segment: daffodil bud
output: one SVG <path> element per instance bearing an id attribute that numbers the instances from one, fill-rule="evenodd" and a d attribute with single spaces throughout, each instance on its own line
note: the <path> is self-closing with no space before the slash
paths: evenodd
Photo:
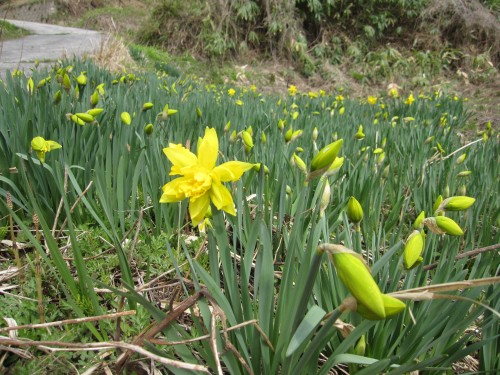
<path id="1" fill-rule="evenodd" d="M 44 87 L 49 81 L 50 83 L 51 77 L 49 76 L 45 78 L 40 80 L 37 85 L 37 87 L 38 89 Z"/>
<path id="2" fill-rule="evenodd" d="M 383 153 L 380 153 L 377 159 L 377 163 L 380 167 L 382 165 L 385 159 L 385 152 L 381 152 Z"/>
<path id="3" fill-rule="evenodd" d="M 78 84 L 82 86 L 85 86 L 87 83 L 87 78 L 85 74 L 87 73 L 85 72 L 81 72 L 79 76 L 76 79 Z"/>
<path id="4" fill-rule="evenodd" d="M 375 154 L 379 154 L 383 153 L 383 149 L 381 148 L 377 148 L 372 152 Z"/>
<path id="5" fill-rule="evenodd" d="M 347 214 L 348 218 L 351 222 L 356 224 L 360 222 L 363 218 L 363 210 L 359 202 L 355 197 L 351 196 L 348 202 L 347 209 Z"/>
<path id="6" fill-rule="evenodd" d="M 450 218 L 443 216 L 435 216 L 437 217 L 432 217 L 424 219 L 423 223 L 428 227 L 430 231 L 436 234 L 446 234 L 456 236 L 460 236 L 464 234 L 462 230 L 457 223 Z"/>
<path id="7" fill-rule="evenodd" d="M 320 217 L 322 217 L 326 208 L 329 205 L 331 196 L 331 188 L 327 178 L 325 178 L 324 181 L 324 187 L 320 203 Z"/>
<path id="8" fill-rule="evenodd" d="M 358 311 L 361 304 L 366 314 L 372 315 L 376 319 L 382 319 L 386 317 L 385 309 L 381 291 L 370 273 L 369 269 L 360 255 L 355 253 L 351 250 L 341 245 L 325 244 L 319 246 L 327 252 L 330 259 L 334 264 L 337 274 L 343 283 L 354 297 L 358 304 Z"/>
<path id="9" fill-rule="evenodd" d="M 286 121 L 281 119 L 279 120 L 278 121 L 278 128 L 279 130 L 283 130 L 286 124 Z"/>
<path id="10" fill-rule="evenodd" d="M 144 103 L 141 109 L 142 112 L 144 112 L 154 107 L 153 103 L 149 102 L 145 102 L 147 103 Z"/>
<path id="11" fill-rule="evenodd" d="M 262 131 L 261 136 L 261 142 L 264 144 L 268 143 L 267 142 L 267 138 L 265 133 L 263 132 L 265 131 Z"/>
<path id="12" fill-rule="evenodd" d="M 81 126 L 85 125 L 87 123 L 74 114 L 70 114 L 69 118 L 75 123 Z"/>
<path id="13" fill-rule="evenodd" d="M 230 136 L 229 141 L 230 143 L 234 143 L 236 141 L 237 137 L 236 129 L 235 131 L 234 129 Z"/>
<path id="14" fill-rule="evenodd" d="M 265 165 L 261 163 L 256 163 L 255 165 L 254 163 L 253 169 L 257 172 L 259 172 L 262 166 L 264 169 L 264 174 L 268 175 L 269 173 L 269 168 Z"/>
<path id="15" fill-rule="evenodd" d="M 341 139 L 332 143 L 331 143 L 320 150 L 314 157 L 311 162 L 311 171 L 316 171 L 321 170 L 330 166 L 333 162 L 337 156 L 341 148 L 343 140 Z"/>
<path id="16" fill-rule="evenodd" d="M 328 168 L 324 174 L 325 177 L 328 177 L 338 172 L 342 166 L 344 162 L 345 158 L 343 157 L 336 157 L 332 164 Z"/>
<path id="17" fill-rule="evenodd" d="M 122 112 L 120 116 L 122 123 L 124 123 L 126 125 L 130 125 L 131 123 L 131 117 L 129 113 L 127 112 Z"/>
<path id="18" fill-rule="evenodd" d="M 203 118 L 202 117 L 202 110 L 198 107 L 196 107 L 196 114 L 199 119 Z"/>
<path id="19" fill-rule="evenodd" d="M 360 125 L 356 134 L 355 133 L 355 138 L 358 140 L 363 140 L 361 139 L 365 138 L 365 134 L 363 132 L 363 127 L 364 126 Z"/>
<path id="20" fill-rule="evenodd" d="M 146 135 L 150 135 L 152 134 L 154 129 L 153 124 L 150 123 L 145 126 L 144 131 Z"/>
<path id="21" fill-rule="evenodd" d="M 62 84 L 65 91 L 68 93 L 71 88 L 71 82 L 69 77 L 68 74 L 65 73 L 63 76 Z"/>
<path id="22" fill-rule="evenodd" d="M 242 132 L 242 138 L 243 142 L 247 148 L 251 148 L 250 149 L 254 147 L 254 142 L 253 144 L 252 136 L 246 130 Z"/>
<path id="23" fill-rule="evenodd" d="M 420 231 L 414 230 L 410 235 L 407 240 L 404 250 L 404 258 L 405 268 L 409 269 L 413 268 L 418 260 L 421 256 L 424 246 L 424 239 Z"/>
<path id="24" fill-rule="evenodd" d="M 97 116 L 103 112 L 105 110 L 102 108 L 95 108 L 88 110 L 86 113 L 90 115 L 95 118 Z"/>
<path id="25" fill-rule="evenodd" d="M 360 356 L 364 356 L 365 354 L 366 348 L 366 344 L 365 335 L 362 335 L 356 344 L 354 350 L 355 354 Z"/>
<path id="26" fill-rule="evenodd" d="M 472 174 L 472 171 L 468 170 L 460 172 L 457 175 L 457 177 L 466 177 Z"/>
<path id="27" fill-rule="evenodd" d="M 318 129 L 316 126 L 313 130 L 312 135 L 313 142 L 314 141 L 316 141 L 318 137 L 319 134 Z"/>
<path id="28" fill-rule="evenodd" d="M 382 301 L 384 310 L 384 317 L 374 314 L 371 310 L 367 308 L 362 304 L 358 303 L 356 312 L 366 319 L 373 320 L 379 320 L 391 317 L 398 314 L 404 310 L 406 306 L 403 302 L 389 295 L 385 294 L 381 294 Z"/>
<path id="29" fill-rule="evenodd" d="M 91 96 L 90 98 L 90 102 L 91 108 L 93 108 L 98 104 L 99 100 L 99 94 L 97 90 L 95 90 Z"/>
<path id="30" fill-rule="evenodd" d="M 53 103 L 56 104 L 60 103 L 60 102 L 62 98 L 62 93 L 59 89 L 55 94 L 54 96 Z"/>
<path id="31" fill-rule="evenodd" d="M 434 140 L 435 136 L 429 136 L 424 142 L 424 144 L 426 144 L 430 143 Z"/>
<path id="32" fill-rule="evenodd" d="M 287 143 L 291 141 L 293 133 L 293 129 L 294 128 L 290 127 L 289 128 L 286 132 L 284 136 L 285 140 L 286 143 L 287 141 Z"/>
<path id="33" fill-rule="evenodd" d="M 464 153 L 462 154 L 456 159 L 456 163 L 457 165 L 462 164 L 465 160 L 467 155 L 468 154 Z"/>
<path id="34" fill-rule="evenodd" d="M 438 209 L 443 200 L 443 199 L 442 195 L 439 195 L 433 205 L 433 212 L 436 212 Z"/>
<path id="35" fill-rule="evenodd" d="M 288 185 L 286 185 L 286 194 L 289 196 L 291 196 L 292 192 L 292 190 L 290 186 Z"/>
<path id="36" fill-rule="evenodd" d="M 382 172 L 382 178 L 386 179 L 389 175 L 390 167 L 389 163 L 384 169 Z"/>
<path id="37" fill-rule="evenodd" d="M 453 196 L 442 201 L 437 211 L 445 210 L 443 211 L 461 211 L 466 210 L 474 204 L 475 198 L 464 196 Z"/>
<path id="38" fill-rule="evenodd" d="M 425 213 L 423 210 L 417 217 L 413 225 L 413 227 L 415 230 L 424 228 L 423 227 L 423 221 L 425 218 Z"/>
<path id="39" fill-rule="evenodd" d="M 467 195 L 466 194 L 466 187 L 464 183 L 459 189 L 459 194 L 463 196 Z"/>
<path id="40" fill-rule="evenodd" d="M 229 120 L 226 124 L 224 128 L 224 133 L 227 133 L 230 129 L 231 125 L 231 121 Z"/>
<path id="41" fill-rule="evenodd" d="M 307 174 L 307 167 L 304 161 L 295 153 L 292 156 L 292 164 L 298 167 L 299 170 L 306 174 Z"/>
<path id="42" fill-rule="evenodd" d="M 339 110 L 339 114 L 342 115 L 345 113 L 345 108 L 343 105 Z"/>
<path id="43" fill-rule="evenodd" d="M 32 77 L 30 77 L 27 82 L 27 90 L 30 95 L 32 95 L 34 91 L 34 81 Z"/>

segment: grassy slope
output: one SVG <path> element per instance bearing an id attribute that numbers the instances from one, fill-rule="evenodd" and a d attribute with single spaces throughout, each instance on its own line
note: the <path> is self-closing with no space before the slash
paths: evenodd
<path id="1" fill-rule="evenodd" d="M 27 30 L 17 27 L 5 21 L 0 20 L 0 41 L 5 40 L 7 40 L 19 38 L 30 34 Z"/>

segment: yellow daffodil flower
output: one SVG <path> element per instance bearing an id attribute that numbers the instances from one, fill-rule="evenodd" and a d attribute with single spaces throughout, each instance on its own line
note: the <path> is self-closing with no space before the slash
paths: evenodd
<path id="1" fill-rule="evenodd" d="M 45 161 L 45 153 L 62 147 L 60 144 L 54 141 L 50 140 L 46 140 L 42 137 L 41 136 L 37 136 L 31 141 L 31 145 L 32 149 L 36 152 L 38 158 L 43 164 Z"/>
<path id="2" fill-rule="evenodd" d="M 289 94 L 290 96 L 294 96 L 297 92 L 297 87 L 294 85 L 290 85 L 288 89 Z"/>
<path id="3" fill-rule="evenodd" d="M 405 101 L 405 104 L 410 105 L 415 101 L 414 97 L 412 93 L 410 93 L 410 94 Z"/>
<path id="4" fill-rule="evenodd" d="M 170 144 L 168 148 L 164 148 L 163 151 L 172 164 L 170 175 L 182 175 L 163 186 L 163 193 L 160 199 L 161 203 L 178 202 L 189 197 L 189 211 L 193 224 L 196 225 L 203 221 L 212 202 L 217 209 L 222 210 L 230 214 L 235 215 L 234 203 L 231 194 L 221 182 L 237 181 L 248 170 L 252 168 L 254 164 L 236 161 L 232 161 L 216 166 L 219 144 L 217 134 L 214 128 L 206 128 L 204 137 L 199 142 L 197 156 L 180 144 Z"/>
<path id="5" fill-rule="evenodd" d="M 377 101 L 377 97 L 373 96 L 371 96 L 371 95 L 367 97 L 367 102 L 371 105 L 375 105 Z"/>
<path id="6" fill-rule="evenodd" d="M 234 96 L 236 92 L 235 89 L 231 88 L 228 90 L 228 95 L 232 97 L 233 96 Z"/>

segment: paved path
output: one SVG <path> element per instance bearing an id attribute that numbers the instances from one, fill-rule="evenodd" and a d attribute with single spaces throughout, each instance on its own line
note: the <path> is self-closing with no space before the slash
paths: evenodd
<path id="1" fill-rule="evenodd" d="M 4 76 L 7 70 L 19 69 L 26 70 L 34 66 L 34 63 L 37 59 L 44 64 L 49 65 L 61 58 L 67 57 L 80 56 L 98 49 L 103 41 L 104 35 L 95 31 L 32 22 L 13 20 L 5 20 L 8 22 L 22 28 L 29 30 L 32 34 L 22 38 L 0 42 L 0 76 Z"/>

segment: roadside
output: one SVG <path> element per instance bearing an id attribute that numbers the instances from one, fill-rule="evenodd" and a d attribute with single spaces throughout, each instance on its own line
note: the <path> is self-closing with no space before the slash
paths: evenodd
<path id="1" fill-rule="evenodd" d="M 7 70 L 11 71 L 15 69 L 27 70 L 34 67 L 36 60 L 42 65 L 48 66 L 59 59 L 68 57 L 77 56 L 81 57 L 93 52 L 99 48 L 103 41 L 104 37 L 102 33 L 95 31 L 33 22 L 13 20 L 5 20 L 18 27 L 28 30 L 31 34 L 22 38 L 0 42 L 0 76 L 4 76 Z"/>

